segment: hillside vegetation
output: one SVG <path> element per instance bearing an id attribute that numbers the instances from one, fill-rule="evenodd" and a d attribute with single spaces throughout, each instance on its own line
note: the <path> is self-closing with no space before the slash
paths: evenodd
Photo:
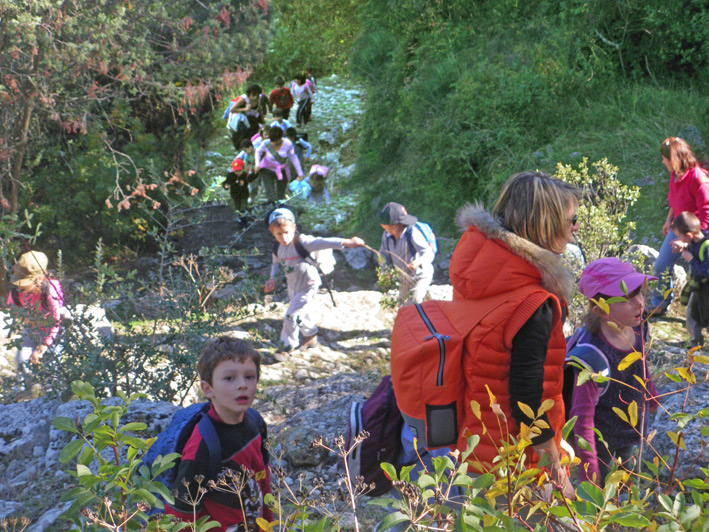
<path id="1" fill-rule="evenodd" d="M 373 209 L 394 198 L 431 223 L 442 234 L 454 234 L 453 215 L 465 201 L 489 201 L 510 174 L 531 168 L 553 173 L 557 163 L 578 163 L 583 155 L 594 161 L 606 156 L 618 168 L 622 182 L 642 185 L 641 199 L 629 215 L 637 220 L 640 236 L 659 234 L 667 180 L 658 152 L 659 143 L 668 135 L 684 135 L 698 153 L 705 157 L 709 110 L 706 104 L 709 51 L 709 8 L 705 2 L 687 0 L 669 4 L 656 0 L 640 3 L 627 1 L 491 2 L 405 0 L 395 3 L 375 1 L 363 3 L 358 13 L 362 31 L 352 50 L 351 69 L 368 86 L 369 96 L 362 129 L 358 165 L 353 185 L 362 195 L 361 219 L 365 221 Z"/>

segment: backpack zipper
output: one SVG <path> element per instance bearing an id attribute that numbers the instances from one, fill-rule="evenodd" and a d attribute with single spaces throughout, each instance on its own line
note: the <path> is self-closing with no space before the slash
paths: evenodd
<path id="1" fill-rule="evenodd" d="M 437 332 L 432 323 L 424 311 L 421 305 L 417 303 L 415 306 L 422 320 L 431 333 L 431 335 L 423 338 L 427 340 L 434 338 L 438 341 L 439 347 L 439 365 L 436 382 L 437 386 L 443 386 L 443 373 L 446 355 L 445 342 L 452 338 L 448 335 L 443 335 Z"/>

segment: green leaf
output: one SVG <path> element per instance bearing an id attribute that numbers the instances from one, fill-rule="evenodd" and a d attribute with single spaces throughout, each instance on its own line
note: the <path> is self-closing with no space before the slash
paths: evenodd
<path id="1" fill-rule="evenodd" d="M 202 516 L 196 523 L 195 532 L 205 532 L 213 528 L 222 526 L 218 522 L 210 520 L 210 516 Z"/>
<path id="2" fill-rule="evenodd" d="M 90 469 L 85 465 L 81 464 L 77 464 L 76 469 L 78 479 L 79 478 L 89 475 L 93 475 Z"/>
<path id="3" fill-rule="evenodd" d="M 486 488 L 490 486 L 494 483 L 495 479 L 495 475 L 491 473 L 485 473 L 474 479 L 473 485 L 473 489 L 477 490 L 481 490 Z"/>
<path id="4" fill-rule="evenodd" d="M 170 504 L 174 504 L 174 499 L 170 490 L 166 486 L 159 482 L 155 482 L 151 484 L 151 489 L 156 492 L 166 501 Z"/>
<path id="5" fill-rule="evenodd" d="M 141 438 L 130 436 L 123 436 L 123 442 L 128 445 L 132 446 L 136 448 L 144 451 L 148 449 L 149 445 Z"/>
<path id="6" fill-rule="evenodd" d="M 433 477 L 427 474 L 421 474 L 416 482 L 420 489 L 422 489 L 437 485 L 437 484 Z"/>
<path id="7" fill-rule="evenodd" d="M 73 433 L 77 433 L 78 431 L 75 421 L 71 419 L 66 417 L 58 416 L 52 422 L 53 427 L 57 429 Z"/>
<path id="8" fill-rule="evenodd" d="M 141 431 L 147 429 L 147 424 L 140 422 L 131 422 L 121 427 L 117 432 L 122 433 L 129 431 Z"/>
<path id="9" fill-rule="evenodd" d="M 70 442 L 65 446 L 60 455 L 59 458 L 60 463 L 65 464 L 67 463 L 79 454 L 85 442 L 81 439 L 75 439 Z"/>
<path id="10" fill-rule="evenodd" d="M 389 480 L 393 481 L 397 480 L 397 475 L 396 470 L 394 466 L 388 463 L 385 462 L 380 464 L 381 469 L 384 471 L 385 475 Z"/>
<path id="11" fill-rule="evenodd" d="M 610 521 L 624 527 L 645 528 L 650 526 L 651 522 L 646 519 L 645 517 L 640 514 L 636 514 L 628 513 L 629 514 L 616 515 L 612 517 Z"/>
<path id="12" fill-rule="evenodd" d="M 600 488 L 588 482 L 582 482 L 576 490 L 576 493 L 579 498 L 592 504 L 599 509 L 603 507 L 605 502 L 604 495 Z"/>
<path id="13" fill-rule="evenodd" d="M 399 511 L 394 512 L 389 514 L 380 522 L 379 529 L 382 530 L 387 530 L 401 523 L 410 522 L 406 515 Z"/>
<path id="14" fill-rule="evenodd" d="M 157 500 L 154 494 L 144 488 L 140 488 L 133 492 L 133 496 L 138 498 L 139 500 L 134 502 L 143 501 L 147 503 L 151 506 L 155 504 L 156 500 Z"/>
<path id="15" fill-rule="evenodd" d="M 563 439 L 568 440 L 569 435 L 573 429 L 578 418 L 578 416 L 573 416 L 575 417 L 570 418 L 564 425 L 562 429 L 562 435 Z"/>

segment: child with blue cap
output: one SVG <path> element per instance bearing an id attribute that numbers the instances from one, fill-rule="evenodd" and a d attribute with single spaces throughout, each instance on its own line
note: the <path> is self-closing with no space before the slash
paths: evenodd
<path id="1" fill-rule="evenodd" d="M 315 295 L 322 284 L 320 274 L 311 254 L 325 249 L 340 249 L 364 246 L 365 242 L 359 236 L 346 239 L 334 237 L 318 237 L 302 234 L 297 231 L 294 213 L 288 208 L 280 207 L 273 210 L 268 217 L 269 230 L 279 244 L 273 249 L 271 275 L 264 287 L 266 294 L 275 290 L 278 273 L 283 270 L 285 274 L 290 302 L 284 318 L 281 336 L 282 349 L 273 356 L 279 361 L 286 360 L 296 348 L 304 348 L 316 345 L 318 328 L 314 310 Z M 302 332 L 302 339 L 298 338 Z M 298 248 L 305 252 L 300 253 Z"/>

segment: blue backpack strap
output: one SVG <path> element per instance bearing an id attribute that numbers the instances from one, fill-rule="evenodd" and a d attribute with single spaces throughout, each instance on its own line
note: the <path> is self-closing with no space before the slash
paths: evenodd
<path id="1" fill-rule="evenodd" d="M 584 342 L 579 342 L 566 354 L 566 361 L 567 365 L 571 361 L 575 361 L 594 373 L 598 373 L 605 377 L 610 377 L 610 364 L 605 354 L 596 346 L 590 343 Z M 610 385 L 610 380 L 602 383 L 597 383 L 599 393 L 599 397 L 605 393 Z"/>
<path id="2" fill-rule="evenodd" d="M 209 462 L 208 479 L 215 480 L 221 471 L 222 455 L 222 450 L 220 441 L 214 425 L 207 412 L 203 412 L 198 423 L 199 431 L 207 446 L 209 454 Z"/>

